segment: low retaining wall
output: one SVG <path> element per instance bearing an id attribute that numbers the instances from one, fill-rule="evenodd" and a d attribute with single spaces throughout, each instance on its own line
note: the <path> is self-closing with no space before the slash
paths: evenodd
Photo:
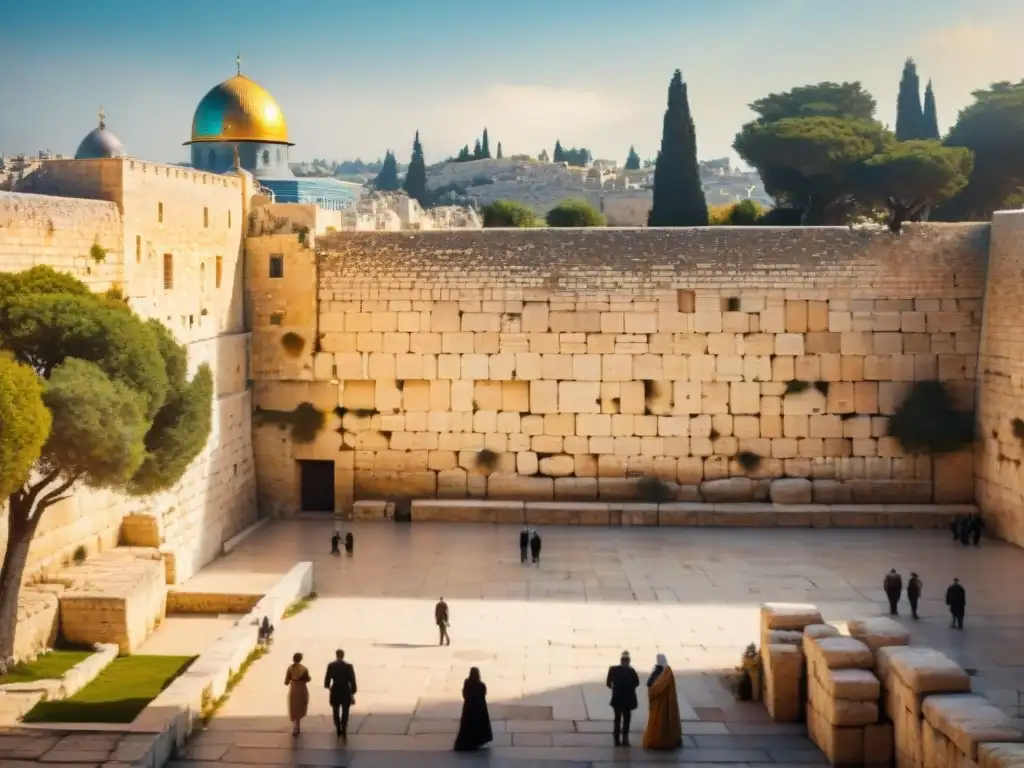
<path id="1" fill-rule="evenodd" d="M 176 591 L 172 589 L 167 592 L 167 614 L 198 614 L 203 615 L 246 614 L 253 610 L 262 598 L 259 594 L 207 593 L 198 592 Z"/>
<path id="2" fill-rule="evenodd" d="M 273 624 L 280 620 L 288 606 L 311 593 L 313 588 L 313 563 L 304 562 L 296 565 L 262 597 L 250 612 L 195 660 L 189 668 L 143 710 L 129 728 L 132 733 L 152 735 L 142 765 L 163 766 L 189 736 L 206 702 L 214 701 L 224 694 L 231 677 L 256 647 L 258 623 L 267 615 Z"/>
<path id="3" fill-rule="evenodd" d="M 953 520 L 979 511 L 974 505 L 890 505 L 722 503 L 555 502 L 421 499 L 412 501 L 411 522 L 467 522 L 521 525 L 609 525 L 685 527 L 811 527 L 947 529 Z M 390 520 L 389 506 L 386 501 L 359 501 L 354 504 L 353 520 Z"/>

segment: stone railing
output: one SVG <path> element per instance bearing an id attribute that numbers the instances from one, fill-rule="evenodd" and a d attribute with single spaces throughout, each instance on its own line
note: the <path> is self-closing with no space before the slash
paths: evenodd
<path id="1" fill-rule="evenodd" d="M 971 693 L 971 678 L 957 663 L 932 648 L 909 646 L 909 633 L 890 618 L 875 618 L 851 621 L 848 625 L 850 636 L 840 636 L 836 628 L 821 623 L 821 614 L 813 605 L 765 604 L 761 612 L 761 656 L 765 671 L 765 702 L 770 715 L 777 721 L 797 721 L 804 713 L 810 736 L 834 765 L 894 765 L 898 768 L 1018 768 L 1024 764 L 1024 734 L 1011 718 L 982 696 Z"/>
<path id="2" fill-rule="evenodd" d="M 502 501 L 475 499 L 417 499 L 412 501 L 412 522 L 467 522 L 527 525 L 610 525 L 684 527 L 726 527 L 889 528 L 947 529 L 953 520 L 979 511 L 974 505 L 786 504 L 760 503 L 700 503 L 678 502 L 652 503 L 620 501 L 592 502 Z M 382 500 L 354 502 L 352 520 L 389 520 L 389 502 Z"/>

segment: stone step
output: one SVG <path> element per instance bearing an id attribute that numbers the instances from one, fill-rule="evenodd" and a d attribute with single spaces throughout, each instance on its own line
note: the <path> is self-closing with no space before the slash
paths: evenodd
<path id="1" fill-rule="evenodd" d="M 665 502 L 661 504 L 611 501 L 599 502 L 503 501 L 470 499 L 417 499 L 412 501 L 412 522 L 483 522 L 518 525 L 617 525 L 715 527 L 812 527 L 945 529 L 954 519 L 979 512 L 975 505 L 907 504 L 809 504 Z M 392 518 L 390 502 L 366 500 L 353 504 L 352 520 L 385 520 Z"/>

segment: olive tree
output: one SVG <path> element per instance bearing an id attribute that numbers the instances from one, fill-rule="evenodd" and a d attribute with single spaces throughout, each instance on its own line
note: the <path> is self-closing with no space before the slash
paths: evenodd
<path id="1" fill-rule="evenodd" d="M 79 486 L 111 489 L 133 494 L 150 494 L 173 486 L 205 445 L 211 429 L 212 374 L 204 364 L 189 381 L 186 352 L 159 322 L 140 319 L 122 301 L 91 293 L 82 282 L 43 266 L 20 273 L 0 275 L 0 346 L 5 351 L 0 363 L 0 491 L 7 496 L 7 542 L 0 578 L 0 671 L 12 657 L 19 591 L 31 541 L 46 510 L 67 497 Z"/>

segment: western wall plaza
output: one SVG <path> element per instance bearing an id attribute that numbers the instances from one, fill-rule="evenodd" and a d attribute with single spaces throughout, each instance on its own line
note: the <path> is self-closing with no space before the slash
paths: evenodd
<path id="1" fill-rule="evenodd" d="M 14 632 L 13 674 L 0 677 L 0 768 L 64 764 L 78 767 L 391 766 L 833 765 L 1012 768 L 1024 765 L 1024 594 L 1016 586 L 1024 563 L 1024 210 L 997 211 L 989 221 L 880 227 L 816 226 L 646 227 L 647 194 L 622 184 L 606 200 L 628 226 L 487 228 L 472 206 L 423 207 L 403 195 L 361 197 L 350 184 L 293 175 L 288 122 L 278 102 L 239 67 L 197 103 L 182 166 L 136 157 L 103 111 L 73 156 L 34 160 L 0 195 L 0 271 L 13 274 L 45 265 L 163 325 L 186 351 L 190 377 L 205 363 L 212 375 L 211 434 L 171 489 L 145 495 L 77 484 L 42 516 L 27 552 Z M 113 670 L 160 659 L 174 669 L 122 717 L 127 691 L 101 713 L 88 693 Z M 472 666 L 483 677 L 492 732 L 488 748 L 467 756 L 451 752 L 462 723 L 464 682 Z M 972 413 L 974 438 L 943 452 L 911 451 L 894 423 L 949 420 Z M 681 738 L 674 752 L 651 748 L 655 679 L 669 664 Z M 626 650 L 639 674 L 638 705 L 614 743 L 609 676 Z M 344 736 L 320 679 L 340 648 L 356 673 Z M 925 584 L 920 596 L 891 616 L 882 582 L 891 569 Z M 516 177 L 563 178 L 565 166 L 493 160 Z M 298 667 L 312 675 L 304 720 L 282 681 Z M 966 629 L 950 628 L 949 587 L 955 578 L 967 591 Z M 27 671 L 76 653 L 76 663 L 49 677 Z M 917 405 L 929 393 L 942 392 L 942 411 Z M 957 526 L 979 519 L 977 546 Z M 143 673 L 126 672 L 116 685 L 134 686 Z M 439 646 L 437 623 L 452 637 Z"/>

